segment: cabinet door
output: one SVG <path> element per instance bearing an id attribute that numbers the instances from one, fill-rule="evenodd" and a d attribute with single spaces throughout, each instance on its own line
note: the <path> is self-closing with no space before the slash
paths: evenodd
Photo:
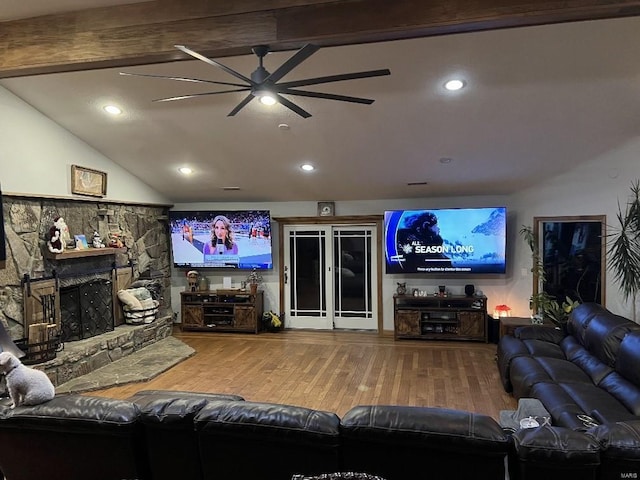
<path id="1" fill-rule="evenodd" d="M 201 306 L 197 305 L 182 305 L 182 319 L 183 327 L 203 327 L 203 311 Z"/>
<path id="2" fill-rule="evenodd" d="M 485 321 L 486 317 L 483 312 L 458 312 L 459 324 L 459 335 L 464 336 L 480 338 L 484 338 L 485 334 Z"/>
<path id="3" fill-rule="evenodd" d="M 420 311 L 408 310 L 398 310 L 395 316 L 396 326 L 396 335 L 401 336 L 415 336 L 420 335 L 420 319 L 421 315 Z"/>
<path id="4" fill-rule="evenodd" d="M 256 326 L 255 313 L 255 308 L 251 306 L 240 306 L 236 305 L 234 311 L 234 327 L 238 329 L 243 330 L 254 331 Z"/>

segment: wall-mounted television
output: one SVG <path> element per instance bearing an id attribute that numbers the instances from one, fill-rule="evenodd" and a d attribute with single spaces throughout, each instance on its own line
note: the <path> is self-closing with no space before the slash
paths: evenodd
<path id="1" fill-rule="evenodd" d="M 491 207 L 489 208 L 464 208 L 405 210 L 386 211 L 384 215 L 384 242 L 386 273 L 391 274 L 504 274 L 506 270 L 506 207 Z"/>
<path id="2" fill-rule="evenodd" d="M 247 210 L 225 211 L 212 210 L 200 211 L 171 211 L 169 215 L 173 263 L 176 268 L 198 268 L 255 269 L 273 269 L 272 256 L 270 211 L 265 210 Z"/>

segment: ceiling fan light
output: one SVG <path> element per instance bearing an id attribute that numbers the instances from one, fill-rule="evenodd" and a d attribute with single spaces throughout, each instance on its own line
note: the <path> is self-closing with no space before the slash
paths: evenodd
<path id="1" fill-rule="evenodd" d="M 273 105 L 277 102 L 275 98 L 272 94 L 268 93 L 264 93 L 259 96 L 259 98 L 260 102 L 265 105 L 269 105 L 267 106 Z"/>
<path id="2" fill-rule="evenodd" d="M 444 84 L 445 88 L 450 91 L 456 91 L 462 89 L 466 84 L 464 80 L 456 79 L 451 79 Z"/>

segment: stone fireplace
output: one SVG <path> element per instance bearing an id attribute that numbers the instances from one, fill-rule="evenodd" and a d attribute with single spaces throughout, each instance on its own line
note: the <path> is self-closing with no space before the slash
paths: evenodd
<path id="1" fill-rule="evenodd" d="M 63 338 L 55 357 L 38 364 L 37 368 L 45 370 L 56 385 L 110 363 L 171 335 L 173 316 L 169 294 L 165 295 L 171 284 L 171 263 L 166 215 L 169 206 L 124 204 L 93 199 L 66 199 L 8 195 L 3 191 L 2 201 L 7 259 L 5 268 L 0 270 L 0 321 L 10 337 L 16 344 L 28 338 L 34 324 L 47 328 L 37 332 Z M 145 326 L 126 325 L 116 291 L 144 279 L 158 283 L 161 297 L 160 311 L 155 321 Z M 121 248 L 70 251 L 60 255 L 50 254 L 46 245 L 50 227 L 57 216 L 64 217 L 72 235 L 83 234 L 88 237 L 97 231 L 103 241 L 116 232 L 125 245 Z M 94 291 L 98 287 L 105 292 L 100 295 Z"/>

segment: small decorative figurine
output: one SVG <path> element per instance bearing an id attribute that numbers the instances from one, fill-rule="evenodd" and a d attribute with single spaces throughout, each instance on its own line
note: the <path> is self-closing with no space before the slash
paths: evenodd
<path id="1" fill-rule="evenodd" d="M 198 283 L 199 273 L 195 270 L 191 270 L 186 273 L 188 283 L 189 291 L 190 291 L 194 292 L 198 290 Z"/>
<path id="2" fill-rule="evenodd" d="M 105 248 L 105 244 L 102 241 L 100 235 L 97 231 L 94 231 L 92 242 L 92 246 L 95 248 Z"/>
<path id="3" fill-rule="evenodd" d="M 62 253 L 68 245 L 68 243 L 70 236 L 68 227 L 63 217 L 56 217 L 53 224 L 49 230 L 49 237 L 47 243 L 49 251 L 53 253 Z"/>
<path id="4" fill-rule="evenodd" d="M 397 294 L 400 295 L 405 295 L 407 290 L 406 287 L 406 282 L 397 282 Z"/>

